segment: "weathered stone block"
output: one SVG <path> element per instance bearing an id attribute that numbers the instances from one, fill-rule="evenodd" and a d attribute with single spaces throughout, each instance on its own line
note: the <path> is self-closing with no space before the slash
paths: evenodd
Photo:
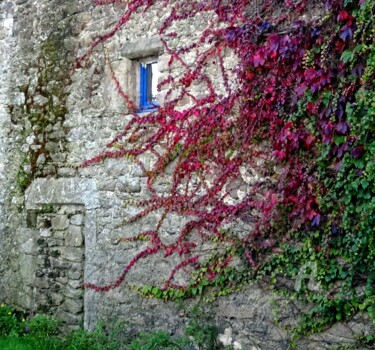
<path id="1" fill-rule="evenodd" d="M 77 22 L 80 23 L 85 23 L 85 24 L 89 23 L 92 19 L 92 15 L 90 13 L 86 12 L 79 11 L 83 13 L 81 13 L 77 15 Z"/>
<path id="2" fill-rule="evenodd" d="M 51 237 L 52 235 L 52 233 L 50 229 L 43 228 L 45 229 L 40 229 L 40 236 L 44 238 Z"/>
<path id="3" fill-rule="evenodd" d="M 76 178 L 67 178 L 53 179 L 39 178 L 34 180 L 30 187 L 26 190 L 25 196 L 27 209 L 38 209 L 38 206 L 45 204 L 67 203 L 85 205 L 86 209 L 93 209 L 99 207 L 99 197 L 97 191 L 96 184 L 93 180 Z"/>
<path id="4" fill-rule="evenodd" d="M 72 168 L 59 168 L 58 170 L 58 174 L 62 177 L 72 177 L 76 176 L 76 170 Z"/>
<path id="5" fill-rule="evenodd" d="M 66 261 L 58 256 L 59 253 L 60 255 L 60 251 L 57 249 L 53 252 L 57 252 L 54 254 L 57 254 L 57 257 L 51 257 L 51 255 L 48 259 L 51 267 L 56 268 L 62 270 L 68 270 L 71 266 L 71 262 L 67 261 Z"/>
<path id="6" fill-rule="evenodd" d="M 58 310 L 55 315 L 56 318 L 61 321 L 67 324 L 72 325 L 81 325 L 83 322 L 83 315 L 74 315 L 62 310 Z"/>
<path id="7" fill-rule="evenodd" d="M 83 304 L 82 300 L 79 301 L 71 299 L 67 299 L 62 306 L 64 310 L 72 314 L 78 314 L 82 312 L 83 310 Z"/>
<path id="8" fill-rule="evenodd" d="M 56 239 L 63 240 L 65 235 L 65 231 L 64 230 L 62 231 L 59 230 L 58 232 L 57 230 L 53 232 L 53 237 Z"/>
<path id="9" fill-rule="evenodd" d="M 64 285 L 68 283 L 68 278 L 64 277 L 59 277 L 56 279 L 56 283 L 57 282 L 61 284 Z"/>
<path id="10" fill-rule="evenodd" d="M 117 189 L 121 192 L 133 193 L 137 193 L 141 192 L 141 187 L 139 182 L 137 178 L 134 178 L 126 176 L 120 176 L 118 180 Z"/>
<path id="11" fill-rule="evenodd" d="M 30 287 L 30 291 L 28 294 L 25 289 L 22 293 L 19 293 L 18 300 L 19 305 L 26 310 L 27 310 L 31 309 L 34 305 L 34 300 L 33 291 Z"/>
<path id="12" fill-rule="evenodd" d="M 80 280 L 78 279 L 82 278 L 82 274 L 83 275 L 81 271 L 74 271 L 70 270 L 68 273 L 68 278 L 71 280 Z"/>
<path id="13" fill-rule="evenodd" d="M 48 239 L 47 243 L 48 247 L 58 247 L 64 245 L 64 243 L 63 239 L 49 238 L 51 239 Z"/>
<path id="14" fill-rule="evenodd" d="M 35 287 L 39 289 L 48 289 L 50 286 L 49 281 L 46 279 L 36 278 L 35 281 Z"/>
<path id="15" fill-rule="evenodd" d="M 70 223 L 73 225 L 75 225 L 79 226 L 83 224 L 83 219 L 84 219 L 82 214 L 75 214 L 77 215 L 73 215 L 70 219 Z"/>
<path id="16" fill-rule="evenodd" d="M 45 97 L 41 95 L 36 95 L 38 96 L 35 96 L 33 101 L 35 105 L 40 106 L 42 106 L 48 103 L 48 99 Z"/>
<path id="17" fill-rule="evenodd" d="M 29 240 L 31 238 L 35 240 L 38 236 L 39 234 L 38 230 L 34 229 L 26 228 L 20 228 L 16 230 L 15 235 L 15 241 L 22 244 Z M 0 213 L 0 214 L 4 214 L 2 213 Z"/>
<path id="18" fill-rule="evenodd" d="M 65 243 L 67 246 L 74 247 L 79 247 L 83 246 L 83 242 L 82 227 L 80 226 L 70 225 L 65 235 Z"/>
<path id="19" fill-rule="evenodd" d="M 82 289 L 83 287 L 83 283 L 81 281 L 75 280 L 70 280 L 68 283 L 69 286 L 74 289 Z"/>
<path id="20" fill-rule="evenodd" d="M 68 228 L 69 224 L 69 220 L 67 216 L 65 215 L 58 215 L 51 219 L 52 230 L 64 230 Z"/>
<path id="21" fill-rule="evenodd" d="M 106 159 L 105 164 L 104 162 L 105 169 L 108 175 L 115 177 L 116 177 L 120 176 L 124 174 L 128 171 L 128 167 L 126 163 L 124 161 L 116 159 L 113 159 L 109 158 L 111 159 Z"/>
<path id="22" fill-rule="evenodd" d="M 49 301 L 47 295 L 44 293 L 38 293 L 36 297 L 36 301 L 37 305 L 42 305 L 44 306 L 49 305 Z"/>
<path id="23" fill-rule="evenodd" d="M 163 49 L 163 45 L 158 36 L 144 38 L 131 42 L 124 42 L 121 52 L 122 56 L 123 56 L 129 59 L 138 59 L 146 57 L 158 55 Z"/>
<path id="24" fill-rule="evenodd" d="M 65 259 L 69 261 L 76 262 L 82 262 L 83 260 L 83 252 L 81 248 L 71 247 L 60 247 L 55 249 L 60 252 L 61 258 Z"/>
<path id="25" fill-rule="evenodd" d="M 77 289 L 69 287 L 66 287 L 63 292 L 65 297 L 71 298 L 77 300 L 75 299 L 79 299 L 83 298 L 83 289 Z"/>
<path id="26" fill-rule="evenodd" d="M 26 254 L 35 255 L 37 254 L 38 248 L 37 244 L 36 243 L 33 239 L 34 238 L 30 238 L 30 239 L 21 245 L 20 250 L 22 252 Z"/>
<path id="27" fill-rule="evenodd" d="M 58 293 L 51 293 L 50 298 L 52 307 L 53 306 L 57 306 L 61 305 L 64 300 L 64 296 Z"/>
<path id="28" fill-rule="evenodd" d="M 24 285 L 30 285 L 28 286 L 34 285 L 35 275 L 35 271 L 36 273 L 38 259 L 37 256 L 27 255 L 22 254 L 19 261 L 19 270 L 20 276 Z"/>
<path id="29" fill-rule="evenodd" d="M 39 168 L 42 168 L 46 161 L 46 158 L 45 153 L 44 155 L 43 153 L 39 155 L 37 159 L 36 164 Z"/>
<path id="30" fill-rule="evenodd" d="M 116 181 L 114 180 L 105 180 L 99 183 L 99 189 L 103 191 L 114 191 L 116 186 Z"/>

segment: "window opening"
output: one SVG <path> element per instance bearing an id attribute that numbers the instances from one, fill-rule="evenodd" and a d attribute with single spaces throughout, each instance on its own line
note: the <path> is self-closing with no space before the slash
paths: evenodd
<path id="1" fill-rule="evenodd" d="M 155 60 L 154 62 L 140 63 L 140 101 L 139 112 L 146 111 L 155 110 L 159 105 L 157 99 L 157 87 L 159 75 L 158 64 Z"/>

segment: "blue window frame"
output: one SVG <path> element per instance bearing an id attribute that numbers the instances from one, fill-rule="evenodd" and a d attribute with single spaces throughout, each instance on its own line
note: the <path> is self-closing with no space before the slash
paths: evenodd
<path id="1" fill-rule="evenodd" d="M 157 92 L 156 85 L 157 87 L 158 71 L 158 67 L 157 62 L 151 62 L 147 63 L 140 63 L 140 99 L 139 108 L 138 112 L 145 112 L 152 111 L 157 109 L 159 105 L 156 96 Z"/>

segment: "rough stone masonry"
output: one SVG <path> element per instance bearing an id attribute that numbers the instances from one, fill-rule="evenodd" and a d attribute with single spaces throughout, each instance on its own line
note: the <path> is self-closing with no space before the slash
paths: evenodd
<path id="1" fill-rule="evenodd" d="M 82 289 L 83 278 L 91 283 L 104 284 L 112 281 L 140 248 L 138 244 L 116 245 L 118 236 L 130 237 L 134 232 L 153 226 L 153 215 L 120 229 L 117 222 L 136 213 L 137 208 L 122 205 L 126 201 L 147 199 L 149 195 L 145 182 L 145 175 L 141 168 L 129 160 L 107 160 L 102 164 L 84 168 L 77 168 L 83 161 L 100 152 L 104 146 L 122 127 L 127 119 L 126 110 L 114 87 L 103 57 L 103 47 L 97 48 L 85 66 L 70 74 L 75 59 L 86 50 L 95 37 L 109 30 L 116 23 L 121 5 L 94 8 L 90 0 L 0 0 L 0 164 L 0 302 L 7 302 L 31 313 L 50 313 L 62 321 L 66 331 L 84 326 L 92 330 L 98 320 L 125 321 L 132 331 L 163 329 L 176 333 L 181 332 L 188 320 L 175 304 L 152 299 L 144 299 L 128 289 L 129 280 L 138 284 L 153 284 L 165 278 L 170 266 L 158 255 L 132 272 L 120 288 L 104 293 Z M 277 298 L 261 286 L 254 283 L 240 292 L 220 299 L 207 306 L 229 343 L 238 342 L 245 349 L 287 349 L 288 337 L 285 329 L 294 324 L 298 310 L 290 305 L 282 309 L 283 315 L 281 323 L 275 323 L 273 313 L 275 301 L 283 305 L 283 300 Z M 145 14 L 137 14 L 106 47 L 110 63 L 124 89 L 131 94 L 138 89 L 134 63 L 148 57 L 158 57 L 161 80 L 166 73 L 169 55 L 163 50 L 157 35 L 159 26 L 170 10 L 156 6 Z M 338 345 L 349 345 L 355 343 L 353 331 L 371 332 L 367 322 L 359 316 L 346 324 L 338 324 L 324 333 L 308 337 L 301 342 L 300 349 L 330 349 Z M 207 17 L 199 16 L 193 19 L 175 22 L 177 36 L 168 43 L 178 49 L 198 37 L 208 24 Z M 163 230 L 163 240 L 171 243 L 184 218 L 170 216 Z M 168 190 L 168 178 L 157 183 L 157 190 L 162 193 Z M 199 96 L 205 93 L 205 87 L 195 85 L 193 93 Z M 229 54 L 224 64 L 229 68 L 235 63 Z M 214 66 L 207 68 L 212 76 L 218 73 Z M 182 68 L 175 65 L 173 72 L 178 75 Z M 194 56 L 185 59 L 194 61 Z M 151 157 L 144 162 L 153 162 Z"/>

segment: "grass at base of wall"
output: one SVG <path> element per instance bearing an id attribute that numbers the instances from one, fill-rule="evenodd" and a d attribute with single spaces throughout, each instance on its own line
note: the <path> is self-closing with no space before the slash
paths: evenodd
<path id="1" fill-rule="evenodd" d="M 63 340 L 58 338 L 54 336 L 38 337 L 28 336 L 23 337 L 15 336 L 9 335 L 11 336 L 0 336 L 0 349 L 3 350 L 66 350 L 66 345 Z M 83 350 L 83 348 L 77 348 L 77 350 Z M 73 346 L 71 349 L 72 350 L 76 349 Z"/>
<path id="2" fill-rule="evenodd" d="M 34 350 L 33 346 L 25 339 L 10 337 L 4 337 L 0 338 L 0 349 L 3 350 Z"/>
<path id="3" fill-rule="evenodd" d="M 198 309 L 189 311 L 191 319 L 186 326 L 184 334 L 177 336 L 161 330 L 155 330 L 151 332 L 135 334 L 130 333 L 124 324 L 106 324 L 100 321 L 92 332 L 82 329 L 77 330 L 67 335 L 62 334 L 60 330 L 61 323 L 50 316 L 38 315 L 27 320 L 24 314 L 7 305 L 0 304 L 0 350 L 193 350 L 233 350 L 233 346 L 225 347 L 218 340 L 219 331 L 212 322 L 211 318 Z"/>

